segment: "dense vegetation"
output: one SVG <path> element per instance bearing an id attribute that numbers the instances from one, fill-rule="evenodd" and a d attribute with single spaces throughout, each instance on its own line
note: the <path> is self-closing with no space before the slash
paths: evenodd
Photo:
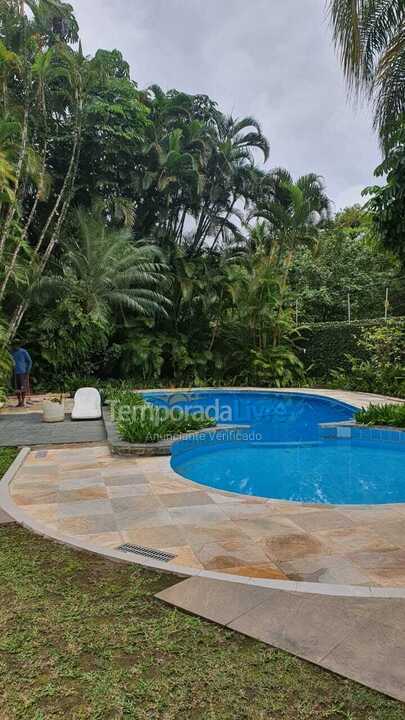
<path id="1" fill-rule="evenodd" d="M 405 405 L 388 404 L 382 405 L 371 404 L 367 409 L 360 410 L 356 415 L 356 419 L 358 423 L 366 425 L 380 426 L 390 426 L 400 428 L 405 428 Z"/>
<path id="2" fill-rule="evenodd" d="M 0 385 L 8 382 L 10 371 L 8 348 L 16 337 L 29 347 L 34 359 L 34 387 L 61 390 L 99 379 L 131 378 L 138 387 L 155 385 L 244 384 L 283 386 L 317 382 L 334 382 L 351 363 L 346 357 L 325 369 L 307 361 L 316 323 L 348 320 L 348 302 L 352 320 L 404 314 L 404 141 L 400 100 L 390 114 L 390 129 L 384 132 L 385 160 L 379 172 L 387 172 L 387 186 L 369 189 L 368 207 L 354 206 L 334 216 L 324 181 L 312 167 L 305 176 L 294 179 L 286 169 L 267 166 L 271 148 L 256 119 L 227 117 L 210 97 L 153 87 L 139 90 L 120 51 L 98 50 L 93 57 L 84 57 L 72 6 L 60 0 L 3 0 L 0 11 Z M 337 42 L 344 37 L 345 53 L 362 19 L 332 13 Z M 359 388 L 374 384 L 369 372 L 363 377 L 356 375 Z M 390 13 L 391 30 L 386 43 L 394 42 L 397 16 Z M 362 347 L 355 361 L 375 362 Z M 353 58 L 344 65 L 360 77 Z M 385 307 L 387 286 L 390 306 Z M 378 121 L 385 128 L 383 112 Z"/>
<path id="3" fill-rule="evenodd" d="M 191 414 L 179 408 L 166 409 L 157 407 L 143 399 L 142 395 L 133 393 L 128 385 L 126 389 L 122 385 L 117 387 L 109 385 L 100 388 L 106 402 L 110 405 L 112 421 L 116 423 L 118 432 L 122 439 L 131 443 L 153 443 L 162 440 L 169 440 L 180 435 L 215 426 L 216 422 L 204 413 L 195 413 Z"/>

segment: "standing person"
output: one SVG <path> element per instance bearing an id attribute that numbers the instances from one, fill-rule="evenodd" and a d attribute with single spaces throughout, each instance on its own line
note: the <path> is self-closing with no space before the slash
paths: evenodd
<path id="1" fill-rule="evenodd" d="M 14 365 L 16 389 L 16 392 L 18 400 L 18 407 L 26 407 L 25 399 L 27 394 L 30 392 L 30 384 L 29 377 L 32 367 L 32 360 L 27 350 L 17 343 L 13 348 L 11 354 L 13 359 Z"/>

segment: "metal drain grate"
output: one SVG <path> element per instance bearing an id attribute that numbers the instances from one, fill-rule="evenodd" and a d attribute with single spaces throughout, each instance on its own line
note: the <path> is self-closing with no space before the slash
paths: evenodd
<path id="1" fill-rule="evenodd" d="M 119 550 L 127 553 L 131 553 L 141 555 L 145 557 L 164 562 L 168 562 L 176 558 L 176 555 L 162 551 L 157 549 L 149 548 L 138 545 L 125 544 L 117 548 Z"/>

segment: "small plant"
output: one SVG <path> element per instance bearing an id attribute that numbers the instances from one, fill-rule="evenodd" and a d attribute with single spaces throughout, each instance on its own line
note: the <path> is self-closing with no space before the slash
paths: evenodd
<path id="1" fill-rule="evenodd" d="M 7 394 L 5 389 L 4 387 L 0 387 L 0 405 L 4 404 L 5 403 L 7 398 Z"/>
<path id="2" fill-rule="evenodd" d="M 379 425 L 405 428 L 405 403 L 400 405 L 394 404 L 377 405 L 371 404 L 367 409 L 363 409 L 356 414 L 356 421 L 361 424 L 366 425 Z"/>
<path id="3" fill-rule="evenodd" d="M 184 434 L 215 426 L 216 421 L 204 414 L 192 414 L 178 410 L 169 410 L 152 406 L 148 403 L 144 403 L 144 407 L 134 412 L 134 407 L 120 406 L 119 411 L 120 416 L 117 423 L 118 432 L 125 441 L 132 443 L 152 443 Z"/>

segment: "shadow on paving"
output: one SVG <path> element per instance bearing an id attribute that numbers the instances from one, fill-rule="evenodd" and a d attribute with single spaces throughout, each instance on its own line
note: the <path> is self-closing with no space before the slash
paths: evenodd
<path id="1" fill-rule="evenodd" d="M 66 415 L 63 423 L 43 423 L 41 413 L 33 413 L 32 414 L 10 415 L 4 414 L 0 415 L 0 447 L 13 447 L 58 444 L 62 444 L 94 442 L 106 441 L 106 435 L 103 420 L 73 422 L 70 415 Z"/>

